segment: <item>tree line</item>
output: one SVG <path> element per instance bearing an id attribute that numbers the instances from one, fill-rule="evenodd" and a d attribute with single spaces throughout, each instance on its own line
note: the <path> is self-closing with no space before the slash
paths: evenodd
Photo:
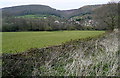
<path id="1" fill-rule="evenodd" d="M 83 24 L 86 20 L 77 20 L 76 18 L 76 21 L 68 21 L 68 19 L 62 18 L 59 17 L 59 19 L 55 17 L 49 16 L 46 18 L 23 18 L 12 16 L 3 17 L 2 27 L 2 31 L 5 32 L 22 31 L 50 31 L 67 30 L 113 30 L 113 29 L 118 27 L 118 16 L 119 18 L 118 11 L 118 3 L 109 3 L 102 6 L 103 7 L 98 8 L 92 12 L 94 13 L 92 15 L 91 13 L 92 19 L 93 20 L 95 20 L 97 26 L 84 26 Z M 74 22 L 78 21 L 80 24 Z M 90 19 L 86 19 L 88 20 Z"/>
<path id="2" fill-rule="evenodd" d="M 59 19 L 59 20 L 53 17 L 47 17 L 46 19 L 42 18 L 43 19 L 39 18 L 23 18 L 11 17 L 7 17 L 3 19 L 3 24 L 2 31 L 4 32 L 8 32 L 23 31 L 51 31 L 66 30 L 93 30 L 96 28 L 83 26 L 80 24 L 75 23 L 75 21 L 69 21 L 66 19 Z"/>

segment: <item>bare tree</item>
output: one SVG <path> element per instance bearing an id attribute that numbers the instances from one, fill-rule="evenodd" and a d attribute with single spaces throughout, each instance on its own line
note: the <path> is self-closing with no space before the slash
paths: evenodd
<path id="1" fill-rule="evenodd" d="M 99 25 L 107 26 L 107 28 L 112 30 L 118 26 L 118 3 L 110 2 L 112 3 L 105 4 L 100 7 L 99 8 L 95 10 L 95 15 L 94 15 L 96 20 L 97 20 Z"/>

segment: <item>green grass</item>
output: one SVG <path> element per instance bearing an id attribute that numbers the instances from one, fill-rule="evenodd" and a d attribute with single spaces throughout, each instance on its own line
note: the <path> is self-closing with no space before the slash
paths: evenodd
<path id="1" fill-rule="evenodd" d="M 16 16 L 16 18 L 42 18 L 51 16 L 56 18 L 60 18 L 59 17 L 52 15 L 24 15 L 22 16 Z"/>
<path id="2" fill-rule="evenodd" d="M 41 48 L 54 45 L 58 45 L 65 42 L 71 40 L 71 39 L 75 40 L 73 39 L 78 39 L 90 37 L 92 36 L 93 37 L 97 35 L 99 35 L 103 33 L 105 33 L 105 31 L 54 31 L 50 32 L 43 31 L 39 32 L 3 32 L 2 35 L 2 52 L 5 53 L 12 53 L 21 52 L 27 50 L 31 48 Z"/>
<path id="3" fill-rule="evenodd" d="M 23 16 L 16 16 L 19 18 L 42 18 L 47 16 L 41 15 L 42 16 L 34 15 L 25 15 Z"/>

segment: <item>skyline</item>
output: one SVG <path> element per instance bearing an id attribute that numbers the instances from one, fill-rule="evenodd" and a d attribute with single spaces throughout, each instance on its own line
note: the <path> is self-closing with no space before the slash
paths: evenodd
<path id="1" fill-rule="evenodd" d="M 76 9 L 86 5 L 90 5 L 101 4 L 106 4 L 111 1 L 114 1 L 112 0 L 71 0 L 67 1 L 61 0 L 51 0 L 53 1 L 47 0 L 39 0 L 41 1 L 37 0 L 33 1 L 33 0 L 17 1 L 17 0 L 12 1 L 14 0 L 1 0 L 0 3 L 0 8 L 10 7 L 14 6 L 25 5 L 37 4 L 38 5 L 45 5 L 49 6 L 58 10 L 63 10 Z"/>

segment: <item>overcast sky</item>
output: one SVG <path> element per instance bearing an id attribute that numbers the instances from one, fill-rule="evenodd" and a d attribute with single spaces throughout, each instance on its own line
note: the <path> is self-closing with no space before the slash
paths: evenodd
<path id="1" fill-rule="evenodd" d="M 47 5 L 53 8 L 60 10 L 61 10 L 76 9 L 81 7 L 85 5 L 101 4 L 105 4 L 109 2 L 109 1 L 113 1 L 111 0 L 0 0 L 0 8 L 14 6 L 21 5 L 36 4 Z"/>

